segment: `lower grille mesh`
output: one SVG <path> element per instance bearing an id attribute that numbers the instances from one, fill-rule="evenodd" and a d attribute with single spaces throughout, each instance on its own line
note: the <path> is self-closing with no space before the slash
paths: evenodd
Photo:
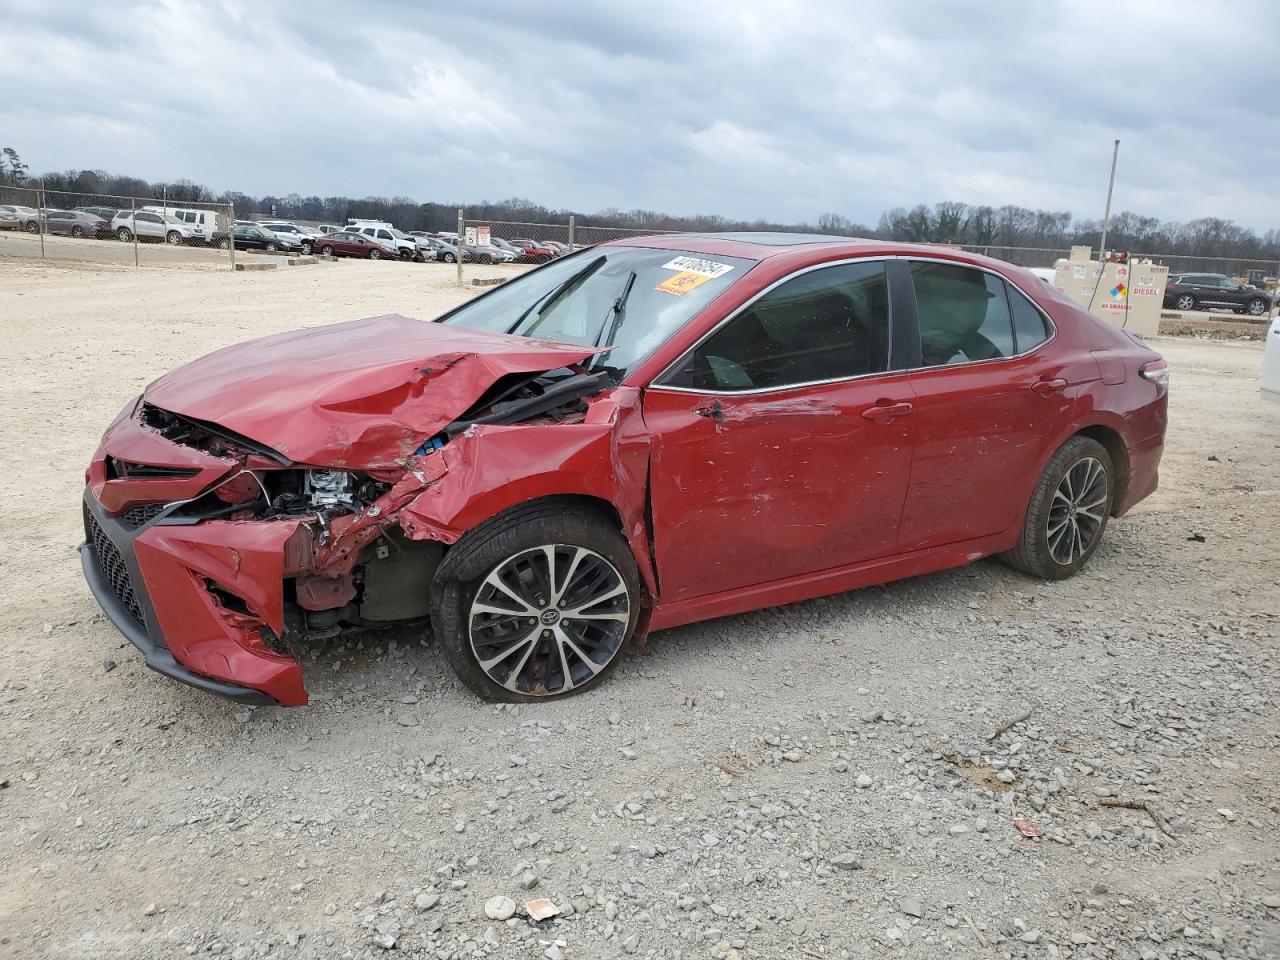
<path id="1" fill-rule="evenodd" d="M 139 623 L 143 624 L 143 614 L 132 585 L 127 567 L 119 551 L 102 529 L 96 519 L 86 506 L 84 510 L 86 536 L 92 547 L 95 559 L 112 590 Z"/>
<path id="2" fill-rule="evenodd" d="M 121 516 L 121 520 L 133 529 L 139 528 L 157 517 L 166 508 L 164 503 L 148 503 L 135 505 L 124 512 Z"/>

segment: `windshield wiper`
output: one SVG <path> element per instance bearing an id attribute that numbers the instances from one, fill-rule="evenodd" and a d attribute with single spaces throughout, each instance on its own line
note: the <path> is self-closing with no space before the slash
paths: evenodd
<path id="1" fill-rule="evenodd" d="M 607 261 L 605 256 L 599 256 L 580 270 L 568 278 L 544 297 L 534 301 L 516 320 L 505 332 L 509 334 L 516 334 L 525 320 L 535 308 L 539 308 L 536 317 L 541 318 L 565 295 L 576 285 L 584 281 Z"/>
<path id="2" fill-rule="evenodd" d="M 621 293 L 611 306 L 601 325 L 594 342 L 594 346 L 600 347 L 602 343 L 611 344 L 619 329 L 624 319 L 627 300 L 635 284 L 637 277 L 637 272 L 633 269 L 628 275 Z"/>

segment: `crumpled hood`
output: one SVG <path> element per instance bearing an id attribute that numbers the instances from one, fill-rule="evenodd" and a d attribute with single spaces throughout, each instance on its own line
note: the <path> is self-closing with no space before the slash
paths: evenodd
<path id="1" fill-rule="evenodd" d="M 145 401 L 165 410 L 214 424 L 268 446 L 297 463 L 370 469 L 387 468 L 411 455 L 421 444 L 464 413 L 502 376 L 515 373 L 539 373 L 579 362 L 600 351 L 594 348 L 492 333 L 389 315 L 258 338 L 218 350 L 179 368 L 153 382 L 144 393 Z"/>

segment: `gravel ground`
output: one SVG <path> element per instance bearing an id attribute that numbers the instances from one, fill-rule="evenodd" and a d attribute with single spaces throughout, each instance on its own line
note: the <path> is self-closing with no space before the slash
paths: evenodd
<path id="1" fill-rule="evenodd" d="M 244 709 L 154 676 L 98 611 L 81 580 L 77 555 L 81 470 L 108 419 L 151 378 L 186 358 L 251 335 L 384 312 L 431 316 L 459 298 L 446 267 L 350 263 L 235 275 L 220 270 L 50 267 L 0 260 L 0 311 L 8 343 L 0 361 L 0 391 L 9 424 L 0 460 L 13 485 L 0 508 L 0 957 L 114 958 L 607 957 L 827 958 L 972 956 L 1161 958 L 1280 957 L 1280 674 L 1276 660 L 1280 602 L 1280 410 L 1256 398 L 1257 344 L 1168 339 L 1157 342 L 1175 371 L 1162 490 L 1113 527 L 1085 574 L 1067 583 L 1037 583 L 992 563 L 658 634 L 598 692 L 557 704 L 496 708 L 469 695 L 419 632 L 385 633 L 321 652 L 306 666 L 314 704 L 302 710 Z M 534 926 L 524 904 L 549 898 L 560 916 Z"/>

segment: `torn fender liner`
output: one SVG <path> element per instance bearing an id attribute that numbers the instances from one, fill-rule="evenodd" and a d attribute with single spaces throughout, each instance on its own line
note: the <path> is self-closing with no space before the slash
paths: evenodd
<path id="1" fill-rule="evenodd" d="M 459 417 L 504 375 L 554 370 L 586 360 L 600 349 L 494 333 L 389 315 L 270 336 L 227 347 L 185 365 L 151 383 L 143 397 L 156 407 L 221 426 L 272 448 L 295 462 L 372 469 L 385 468 L 405 459 L 425 440 Z"/>
<path id="2" fill-rule="evenodd" d="M 266 522 L 211 521 L 195 526 L 158 524 L 143 531 L 134 542 L 138 566 L 165 642 L 177 661 L 190 670 L 207 677 L 259 690 L 286 706 L 304 705 L 308 701 L 298 661 L 269 647 L 261 634 L 264 627 L 278 636 L 284 634 L 283 582 L 284 546 L 302 521 L 298 519 Z"/>

